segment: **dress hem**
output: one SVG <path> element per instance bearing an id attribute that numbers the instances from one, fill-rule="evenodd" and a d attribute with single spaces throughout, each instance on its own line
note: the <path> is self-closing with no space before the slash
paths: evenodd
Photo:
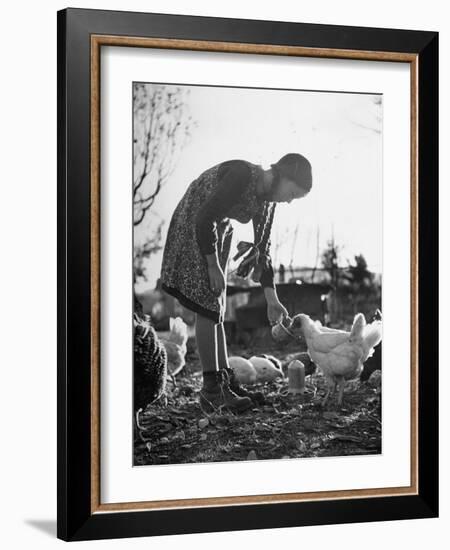
<path id="1" fill-rule="evenodd" d="M 166 292 L 176 298 L 183 306 L 212 320 L 216 322 L 216 323 L 220 323 L 220 315 L 213 311 L 205 308 L 193 301 L 188 298 L 177 289 L 172 287 L 167 286 L 165 283 L 161 283 L 161 288 Z"/>

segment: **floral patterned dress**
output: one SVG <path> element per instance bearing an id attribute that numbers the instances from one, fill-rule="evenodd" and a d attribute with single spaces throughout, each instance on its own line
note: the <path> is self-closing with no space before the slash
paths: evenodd
<path id="1" fill-rule="evenodd" d="M 197 221 L 204 205 L 220 188 L 221 182 L 218 176 L 220 167 L 224 163 L 219 163 L 201 173 L 189 186 L 173 213 L 169 227 L 163 255 L 161 274 L 161 286 L 163 290 L 177 298 L 182 305 L 218 323 L 224 320 L 226 301 L 226 291 L 219 296 L 213 293 L 209 285 L 208 267 L 204 247 L 201 243 Z M 256 184 L 263 171 L 261 166 L 245 161 L 238 160 L 229 162 L 246 163 L 250 168 L 250 177 L 237 201 L 228 207 L 225 215 L 214 222 L 215 236 L 214 247 L 217 251 L 219 262 L 226 278 L 228 261 L 233 232 L 233 227 L 229 219 L 234 219 L 242 223 L 246 223 L 253 219 L 256 240 L 260 252 L 270 259 L 269 253 L 270 243 L 270 229 L 276 204 L 262 199 L 256 194 Z M 261 279 L 262 286 L 273 286 L 273 270 L 269 262 L 270 269 L 264 272 L 265 277 Z"/>

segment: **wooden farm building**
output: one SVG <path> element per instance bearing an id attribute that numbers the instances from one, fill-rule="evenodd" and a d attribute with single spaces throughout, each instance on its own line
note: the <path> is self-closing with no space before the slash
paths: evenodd
<path id="1" fill-rule="evenodd" d="M 227 291 L 227 308 L 225 322 L 229 339 L 234 341 L 265 338 L 270 336 L 270 327 L 267 315 L 267 305 L 263 290 L 260 286 L 242 287 L 228 284 Z M 281 283 L 276 285 L 277 294 L 281 302 L 286 308 L 290 316 L 300 313 L 305 313 L 325 324 L 328 322 L 328 297 L 332 289 L 331 285 L 311 283 Z"/>

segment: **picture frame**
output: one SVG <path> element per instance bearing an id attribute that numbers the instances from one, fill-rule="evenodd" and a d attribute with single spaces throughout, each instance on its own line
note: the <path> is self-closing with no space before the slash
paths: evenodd
<path id="1" fill-rule="evenodd" d="M 436 517 L 438 513 L 438 38 L 437 32 L 162 14 L 66 8 L 57 13 L 58 51 L 58 405 L 57 537 L 67 541 L 313 525 Z M 146 502 L 102 503 L 100 497 L 101 460 L 100 407 L 101 262 L 100 125 L 100 52 L 105 46 L 194 51 L 273 55 L 280 59 L 286 56 L 402 63 L 410 66 L 410 106 L 411 310 L 411 456 L 410 485 L 406 487 L 374 488 L 300 493 L 245 495 L 197 499 L 153 500 L 150 490 Z"/>

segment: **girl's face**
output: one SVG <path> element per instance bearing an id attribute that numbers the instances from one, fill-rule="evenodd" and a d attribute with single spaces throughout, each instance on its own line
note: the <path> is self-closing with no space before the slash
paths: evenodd
<path id="1" fill-rule="evenodd" d="M 303 197 L 309 192 L 302 188 L 293 181 L 289 179 L 284 176 L 282 176 L 278 186 L 277 185 L 272 195 L 271 200 L 275 202 L 285 202 L 289 203 L 295 199 Z"/>

